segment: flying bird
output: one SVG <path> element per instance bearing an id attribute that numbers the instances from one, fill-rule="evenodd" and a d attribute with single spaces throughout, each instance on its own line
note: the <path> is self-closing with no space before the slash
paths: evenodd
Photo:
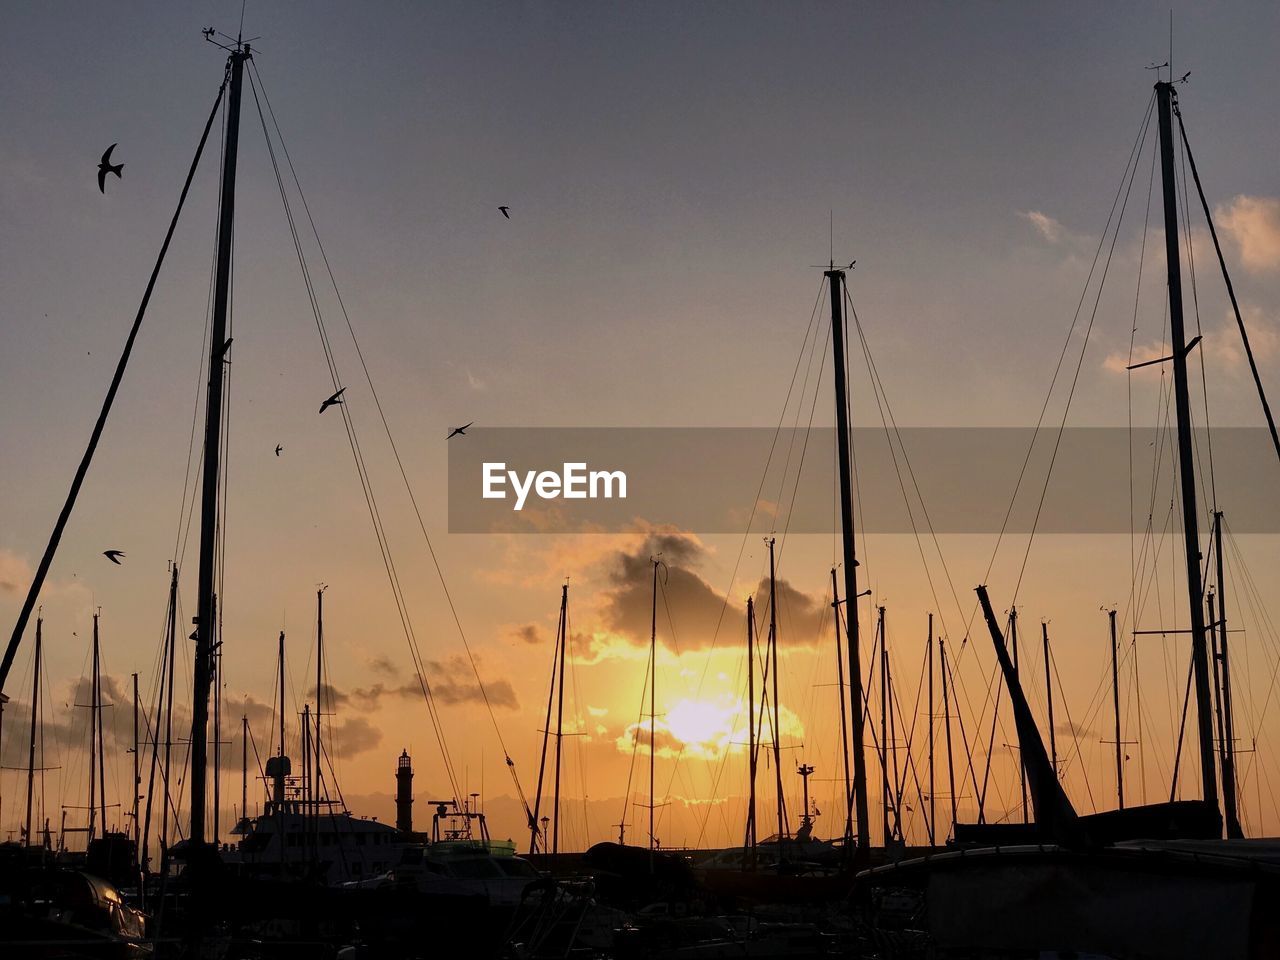
<path id="1" fill-rule="evenodd" d="M 457 435 L 465 435 L 465 431 L 473 425 L 474 421 L 463 426 L 453 428 L 446 438 L 446 441 Z"/>
<path id="2" fill-rule="evenodd" d="M 110 162 L 112 152 L 117 144 L 113 143 L 104 153 L 98 166 L 98 172 L 97 177 L 101 193 L 105 194 L 105 178 L 108 173 L 116 175 L 118 179 L 122 179 L 123 164 L 112 165 Z"/>
<path id="3" fill-rule="evenodd" d="M 498 208 L 505 218 L 510 219 L 509 212 L 509 206 L 504 205 L 498 207 Z"/>
<path id="4" fill-rule="evenodd" d="M 121 565 L 121 558 L 126 555 L 123 551 L 116 549 L 109 549 L 102 554 L 113 563 L 117 565 Z"/>
<path id="5" fill-rule="evenodd" d="M 322 403 L 318 413 L 322 414 L 331 406 L 343 404 L 342 394 L 345 392 L 345 387 L 340 389 Z"/>
<path id="6" fill-rule="evenodd" d="M 279 457 L 283 448 L 281 444 L 277 444 L 274 451 L 276 456 Z"/>

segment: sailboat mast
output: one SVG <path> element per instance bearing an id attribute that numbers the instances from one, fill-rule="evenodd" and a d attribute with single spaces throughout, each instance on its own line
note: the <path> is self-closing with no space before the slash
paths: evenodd
<path id="1" fill-rule="evenodd" d="M 168 665 L 167 688 L 165 695 L 167 702 L 164 709 L 165 731 L 165 742 L 162 783 L 163 789 L 161 835 L 161 873 L 166 872 L 169 843 L 169 819 L 170 799 L 173 795 L 170 791 L 174 687 L 177 621 L 178 579 L 178 565 L 174 563 L 171 570 L 171 578 L 168 615 L 166 656 Z M 175 805 L 175 820 L 177 814 Z"/>
<path id="2" fill-rule="evenodd" d="M 1124 810 L 1123 757 L 1123 747 L 1121 735 L 1121 721 L 1118 682 L 1118 654 L 1116 621 L 1117 611 L 1113 609 L 1108 612 L 1111 653 L 1111 669 L 1113 692 L 1114 731 L 1115 741 L 1115 755 L 1118 807 Z"/>
<path id="3" fill-rule="evenodd" d="M 240 111 L 244 61 L 250 56 L 249 44 L 234 48 L 229 57 L 230 84 L 224 144 L 214 296 L 209 357 L 209 372 L 203 452 L 201 520 L 190 758 L 190 842 L 197 848 L 205 843 L 205 831 L 209 700 L 215 627 L 214 594 L 217 568 L 219 527 L 220 465 L 224 387 L 224 356 L 227 337 L 227 319 L 230 296 L 231 266 Z"/>
<path id="4" fill-rule="evenodd" d="M 1218 658 L 1221 668 L 1221 711 L 1223 715 L 1222 776 L 1224 816 L 1227 835 L 1230 839 L 1243 839 L 1243 832 L 1239 820 L 1236 790 L 1234 746 L 1234 734 L 1228 650 L 1228 636 L 1225 603 L 1224 561 L 1222 545 L 1222 512 L 1217 510 L 1214 514 L 1214 540 L 1218 609 L 1217 621 L 1219 640 Z"/>
<path id="5" fill-rule="evenodd" d="M 756 802 L 757 755 L 755 701 L 755 669 L 754 602 L 753 597 L 747 597 L 747 655 L 748 677 L 748 748 L 749 792 L 745 844 L 750 858 L 754 859 L 757 842 Z"/>
<path id="6" fill-rule="evenodd" d="M 247 819 L 248 767 L 247 763 L 248 735 L 248 726 L 247 715 L 242 715 L 242 788 L 241 819 Z"/>
<path id="7" fill-rule="evenodd" d="M 558 630 L 553 656 L 553 661 L 547 701 L 546 714 L 542 730 L 543 734 L 538 776 L 533 809 L 529 817 L 530 835 L 529 855 L 538 852 L 540 813 L 546 765 L 547 753 L 551 727 L 550 722 L 556 684 L 557 670 L 560 653 L 560 638 Z M 545 836 L 543 840 L 545 850 Z"/>
<path id="8" fill-rule="evenodd" d="M 832 592 L 832 604 L 835 630 L 836 662 L 838 674 L 837 695 L 840 711 L 842 756 L 843 762 L 844 802 L 845 812 L 844 839 L 846 844 L 851 844 L 853 836 L 851 783 L 847 713 L 845 697 L 844 661 L 841 639 L 838 586 L 835 566 L 831 570 Z"/>
<path id="9" fill-rule="evenodd" d="M 882 776 L 882 844 L 887 847 L 891 838 L 890 815 L 892 799 L 888 761 L 888 703 L 887 658 L 885 654 L 884 615 L 886 609 L 882 605 L 877 607 L 877 632 L 879 647 L 880 687 L 880 761 Z"/>
<path id="10" fill-rule="evenodd" d="M 1201 579 L 1198 513 L 1191 428 L 1191 421 L 1180 265 L 1178 208 L 1172 125 L 1174 90 L 1171 82 L 1158 82 L 1155 87 L 1157 99 L 1168 281 L 1168 299 L 1178 446 L 1178 477 L 1181 494 L 1191 636 L 1192 662 L 1196 695 L 1196 713 L 1201 765 L 1203 800 L 1216 811 L 1219 805 L 1214 754 L 1203 585 Z"/>
<path id="11" fill-rule="evenodd" d="M 87 840 L 92 841 L 95 835 L 95 818 L 98 813 L 97 804 L 101 807 L 98 823 L 104 836 L 106 832 L 105 765 L 102 753 L 105 746 L 102 739 L 101 709 L 100 660 L 99 622 L 100 610 L 93 614 L 93 624 L 91 714 L 90 729 L 91 735 L 89 772 L 90 776 L 90 825 Z"/>
<path id="12" fill-rule="evenodd" d="M 930 847 L 936 844 L 935 760 L 935 748 L 934 677 L 933 635 L 933 613 L 929 613 L 928 620 L 927 654 L 928 672 L 928 706 L 929 728 L 928 734 L 929 800 L 928 836 Z"/>
<path id="13" fill-rule="evenodd" d="M 658 583 L 658 571 L 660 560 L 656 557 L 651 560 L 653 567 L 651 610 L 650 675 L 650 753 L 649 776 L 649 868 L 651 875 L 654 871 L 655 829 L 655 811 L 656 805 L 655 782 L 656 747 L 656 598 Z"/>
<path id="14" fill-rule="evenodd" d="M 772 687 L 772 708 L 773 712 L 772 739 L 776 780 L 776 797 L 778 832 L 779 841 L 790 835 L 787 826 L 780 754 L 780 713 L 777 652 L 777 616 L 775 549 L 775 537 L 768 540 L 769 554 L 769 591 L 770 617 L 769 636 L 770 676 Z"/>
<path id="15" fill-rule="evenodd" d="M 562 585 L 562 598 L 558 630 L 559 638 L 557 694 L 557 716 L 555 754 L 552 850 L 553 857 L 558 855 L 558 841 L 560 821 L 561 778 L 563 723 L 564 676 L 566 653 L 567 602 L 568 583 Z"/>
<path id="16" fill-rule="evenodd" d="M 1018 618 L 1016 606 L 1010 608 L 1009 630 L 1014 675 L 1020 682 L 1020 667 L 1018 637 Z M 1022 805 L 1022 815 L 1024 824 L 1029 822 L 1029 804 L 1026 777 L 1026 768 L 1020 750 L 1018 763 Z"/>
<path id="17" fill-rule="evenodd" d="M 1047 629 L 1047 622 L 1042 622 L 1042 638 L 1046 683 L 1046 692 L 1051 761 L 1056 777 L 1057 763 L 1056 738 L 1054 724 L 1053 694 L 1049 640 Z"/>
<path id="18" fill-rule="evenodd" d="M 32 698 L 29 737 L 29 748 L 25 818 L 26 843 L 29 848 L 32 844 L 33 790 L 34 782 L 36 745 L 36 735 L 38 720 L 42 648 L 42 618 L 38 613 L 36 628 L 33 665 Z"/>
<path id="19" fill-rule="evenodd" d="M 952 826 L 953 830 L 958 818 L 952 736 L 950 720 L 948 674 L 944 638 L 938 637 L 938 643 L 944 714 L 945 737 L 947 757 L 948 779 Z"/>
<path id="20" fill-rule="evenodd" d="M 843 305 L 845 272 L 834 268 L 824 272 L 830 284 L 831 318 L 833 345 L 844 577 L 845 582 L 850 719 L 853 760 L 853 799 L 857 833 L 857 857 L 864 862 L 868 852 L 868 805 L 865 760 L 863 749 L 863 695 L 859 645 L 858 596 L 855 552 L 850 442 L 844 336 Z"/>
<path id="21" fill-rule="evenodd" d="M 140 853 L 140 830 L 139 817 L 140 793 L 139 746 L 139 702 L 138 675 L 135 671 L 132 676 L 133 709 L 132 713 L 133 727 L 133 776 L 132 817 L 135 841 L 135 857 Z"/>
<path id="22" fill-rule="evenodd" d="M 313 798 L 316 802 L 316 814 L 319 815 L 319 804 L 323 787 L 322 746 L 321 731 L 324 647 L 323 634 L 323 594 L 325 587 L 321 586 L 317 590 L 317 635 L 316 658 L 316 696 L 315 737 L 313 753 Z"/>
<path id="23" fill-rule="evenodd" d="M 278 667 L 279 689 L 279 716 L 278 749 L 277 755 L 281 757 L 285 756 L 285 632 L 280 630 L 278 640 Z M 283 796 L 276 799 L 282 800 Z"/>

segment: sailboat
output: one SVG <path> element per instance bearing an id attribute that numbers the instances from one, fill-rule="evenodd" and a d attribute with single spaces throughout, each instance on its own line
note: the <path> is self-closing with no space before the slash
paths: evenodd
<path id="1" fill-rule="evenodd" d="M 985 585 L 976 591 L 1013 710 L 1019 748 L 1035 813 L 1035 824 L 987 825 L 956 831 L 976 845 L 864 871 L 859 877 L 859 898 L 866 920 L 906 954 L 923 949 L 1001 954 L 1053 951 L 1140 958 L 1259 958 L 1280 955 L 1280 843 L 1242 839 L 1235 808 L 1234 779 L 1225 743 L 1221 794 L 1215 757 L 1210 647 L 1215 669 L 1226 630 L 1221 606 L 1208 617 L 1204 579 L 1186 358 L 1199 339 L 1188 342 L 1184 327 L 1174 132 L 1175 117 L 1194 172 L 1174 82 L 1161 80 L 1154 86 L 1163 194 L 1171 355 L 1161 361 L 1172 364 L 1186 582 L 1189 604 L 1195 724 L 1202 777 L 1200 798 L 1124 808 L 1088 816 L 1078 815 L 1061 785 L 1027 701 Z M 1280 444 L 1255 365 L 1253 372 L 1279 456 Z M 1225 279 L 1251 364 L 1253 359 L 1229 277 Z M 1221 565 L 1221 515 L 1215 515 L 1213 550 Z M 1201 191 L 1202 204 L 1217 246 L 1211 214 Z M 898 902 L 894 912 L 881 907 L 892 898 Z"/>

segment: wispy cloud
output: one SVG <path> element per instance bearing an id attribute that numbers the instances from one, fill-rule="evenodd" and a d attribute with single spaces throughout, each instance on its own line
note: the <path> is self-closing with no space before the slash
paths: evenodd
<path id="1" fill-rule="evenodd" d="M 1256 273 L 1280 269 L 1280 198 L 1238 195 L 1227 204 L 1218 206 L 1215 211 L 1215 218 L 1224 235 L 1237 248 L 1242 265 L 1247 269 Z"/>
<path id="2" fill-rule="evenodd" d="M 1031 210 L 1027 211 L 1018 211 L 1018 215 L 1029 222 L 1045 241 L 1056 245 L 1065 235 L 1065 230 L 1062 224 L 1054 218 L 1038 210 Z"/>

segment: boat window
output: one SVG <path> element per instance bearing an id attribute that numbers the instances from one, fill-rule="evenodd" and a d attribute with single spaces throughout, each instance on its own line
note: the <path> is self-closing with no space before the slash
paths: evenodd
<path id="1" fill-rule="evenodd" d="M 498 869 L 494 862 L 486 859 L 472 858 L 466 858 L 450 862 L 451 872 L 456 876 L 466 878 L 488 878 L 502 875 L 502 871 Z"/>

